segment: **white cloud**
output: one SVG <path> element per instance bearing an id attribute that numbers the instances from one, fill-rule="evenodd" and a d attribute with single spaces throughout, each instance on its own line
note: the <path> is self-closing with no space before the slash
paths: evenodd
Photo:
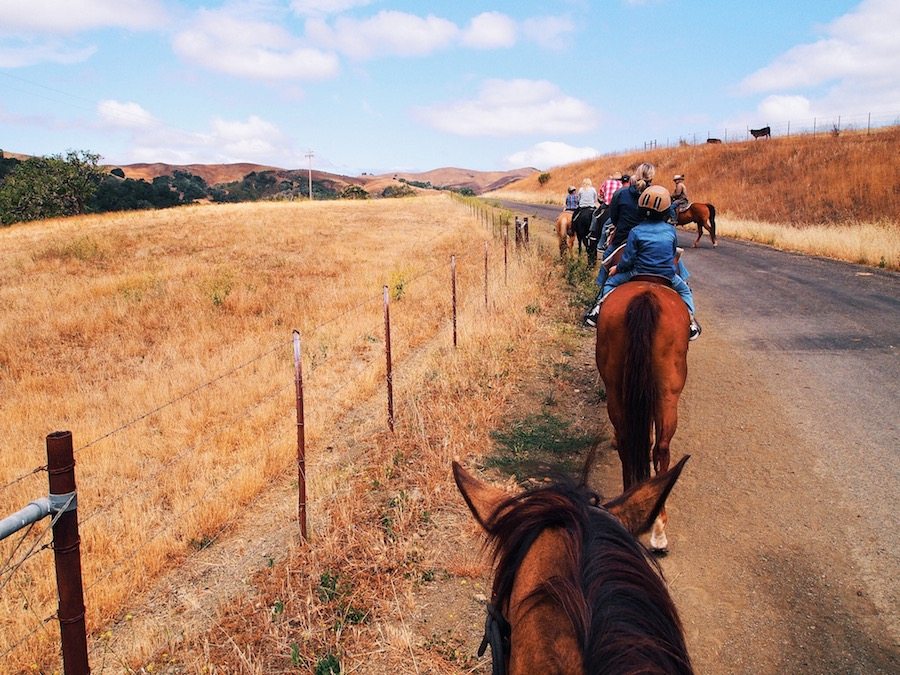
<path id="1" fill-rule="evenodd" d="M 161 4 L 156 0 L 3 0 L 0 4 L 0 33 L 8 32 L 14 34 L 18 32 L 68 34 L 91 29 L 110 27 L 119 27 L 134 30 L 145 30 L 165 25 L 166 14 Z"/>
<path id="2" fill-rule="evenodd" d="M 292 0 L 291 7 L 294 12 L 303 16 L 317 16 L 341 13 L 353 8 L 366 6 L 370 4 L 372 0 Z"/>
<path id="3" fill-rule="evenodd" d="M 290 167 L 300 165 L 301 155 L 293 149 L 290 139 L 275 125 L 255 115 L 243 120 L 212 119 L 208 130 L 200 132 L 188 132 L 156 124 L 155 118 L 136 104 L 117 104 L 122 108 L 133 111 L 137 110 L 146 115 L 150 123 L 144 126 L 136 124 L 127 128 L 131 135 L 131 149 L 126 157 L 118 158 L 122 163 L 141 162 L 164 162 L 177 164 L 194 163 L 219 163 L 252 162 Z M 115 122 L 121 122 L 121 117 L 115 117 Z"/>
<path id="4" fill-rule="evenodd" d="M 464 136 L 504 136 L 539 133 L 576 133 L 590 130 L 597 125 L 598 114 L 591 106 L 573 97 L 564 94 L 550 81 L 520 80 L 489 80 L 484 82 L 476 99 L 448 104 L 444 103 L 415 111 L 418 117 L 436 129 Z"/>
<path id="5" fill-rule="evenodd" d="M 600 153 L 595 148 L 589 147 L 576 147 L 565 143 L 552 141 L 545 141 L 513 154 L 506 158 L 505 163 L 511 168 L 527 166 L 544 169 L 595 157 Z"/>
<path id="6" fill-rule="evenodd" d="M 134 129 L 151 128 L 159 126 L 159 121 L 136 102 L 121 102 L 113 100 L 103 100 L 98 103 L 97 111 L 103 124 L 113 127 Z"/>
<path id="7" fill-rule="evenodd" d="M 226 11 L 204 11 L 199 12 L 192 28 L 177 34 L 173 41 L 174 50 L 184 59 L 212 70 L 246 78 L 275 80 L 292 79 L 321 79 L 335 76 L 340 68 L 335 55 L 299 45 L 296 39 L 278 25 L 230 14 Z"/>
<path id="8" fill-rule="evenodd" d="M 562 49 L 568 47 L 573 39 L 570 34 L 574 32 L 575 27 L 571 20 L 563 17 L 548 16 L 527 19 L 522 22 L 522 31 L 525 36 L 543 48 L 553 50 Z"/>
<path id="9" fill-rule="evenodd" d="M 851 89 L 872 90 L 870 83 L 878 82 L 896 90 L 900 57 L 900 41 L 896 37 L 900 32 L 900 4 L 894 0 L 864 0 L 855 10 L 836 19 L 823 29 L 824 37 L 816 42 L 796 46 L 779 56 L 771 63 L 746 77 L 740 84 L 741 90 L 748 93 L 759 93 L 810 89 L 817 86 L 838 83 Z M 847 104 L 857 105 L 863 102 L 850 100 Z"/>
<path id="10" fill-rule="evenodd" d="M 474 17 L 461 36 L 462 43 L 466 46 L 478 49 L 509 48 L 515 44 L 517 28 L 515 21 L 508 16 L 498 12 L 485 12 Z"/>
<path id="11" fill-rule="evenodd" d="M 37 42 L 27 41 L 21 41 L 21 46 L 6 46 L 0 47 L 0 67 L 7 68 L 18 68 L 43 63 L 57 63 L 66 65 L 85 61 L 97 51 L 95 46 L 80 47 L 68 46 L 55 40 Z"/>
<path id="12" fill-rule="evenodd" d="M 382 11 L 372 17 L 362 20 L 346 17 L 337 17 L 332 28 L 324 19 L 309 19 L 306 24 L 306 36 L 320 46 L 336 50 L 354 59 L 368 59 L 384 55 L 407 56 L 420 56 L 432 53 L 450 45 L 459 35 L 459 28 L 451 21 L 430 15 L 424 18 L 399 11 Z"/>
<path id="13" fill-rule="evenodd" d="M 802 95 L 772 95 L 767 97 L 759 104 L 758 109 L 760 119 L 780 122 L 784 120 L 802 120 L 813 117 L 810 100 Z"/>

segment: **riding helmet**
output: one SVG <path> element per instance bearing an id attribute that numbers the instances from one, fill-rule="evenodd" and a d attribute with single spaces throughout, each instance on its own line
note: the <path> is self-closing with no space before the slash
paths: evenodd
<path id="1" fill-rule="evenodd" d="M 656 185 L 651 185 L 644 190 L 639 197 L 638 204 L 640 208 L 645 208 L 664 215 L 668 210 L 671 204 L 671 199 L 668 191 L 665 187 Z"/>

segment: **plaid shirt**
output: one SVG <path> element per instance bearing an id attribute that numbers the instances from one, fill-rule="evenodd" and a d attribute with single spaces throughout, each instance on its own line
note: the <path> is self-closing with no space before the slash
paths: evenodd
<path id="1" fill-rule="evenodd" d="M 616 190 L 622 187 L 622 183 L 620 180 L 612 179 L 607 179 L 602 185 L 601 191 L 603 202 L 607 205 L 611 203 L 612 197 Z"/>

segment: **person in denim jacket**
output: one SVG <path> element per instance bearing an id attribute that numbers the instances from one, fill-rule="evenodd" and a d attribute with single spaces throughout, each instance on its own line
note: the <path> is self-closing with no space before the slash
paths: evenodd
<path id="1" fill-rule="evenodd" d="M 689 339 L 693 340 L 700 336 L 701 328 L 694 315 L 695 307 L 691 289 L 676 270 L 677 246 L 675 229 L 667 220 L 671 203 L 669 192 L 663 186 L 650 186 L 640 194 L 638 205 L 646 218 L 630 229 L 622 256 L 618 264 L 613 266 L 602 290 L 601 303 L 618 286 L 627 282 L 637 275 L 651 275 L 663 277 L 669 281 L 672 287 L 681 297 L 689 309 L 691 322 Z"/>

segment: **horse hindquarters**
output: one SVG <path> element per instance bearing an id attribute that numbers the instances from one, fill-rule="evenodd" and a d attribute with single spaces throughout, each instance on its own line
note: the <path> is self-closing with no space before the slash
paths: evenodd
<path id="1" fill-rule="evenodd" d="M 623 476 L 627 476 L 626 488 L 650 477 L 650 436 L 651 426 L 656 414 L 659 391 L 653 356 L 653 343 L 659 316 L 659 304 L 651 292 L 644 292 L 632 299 L 625 312 L 625 324 L 628 341 L 624 358 L 624 369 L 622 383 L 622 402 L 626 412 L 619 440 L 619 454 L 623 461 Z"/>
<path id="2" fill-rule="evenodd" d="M 651 460 L 657 473 L 666 471 L 669 463 L 669 446 L 676 429 L 678 400 L 686 379 L 689 317 L 687 309 L 678 295 L 658 285 L 635 281 L 619 286 L 607 299 L 600 313 L 596 349 L 597 365 L 607 390 L 607 411 L 615 433 L 615 446 L 622 463 L 623 484 L 626 489 L 636 482 L 649 477 Z M 668 516 L 663 508 L 652 528 L 650 545 L 653 550 L 665 550 L 667 546 L 665 531 Z M 656 439 L 651 451 L 651 430 L 654 426 Z"/>

